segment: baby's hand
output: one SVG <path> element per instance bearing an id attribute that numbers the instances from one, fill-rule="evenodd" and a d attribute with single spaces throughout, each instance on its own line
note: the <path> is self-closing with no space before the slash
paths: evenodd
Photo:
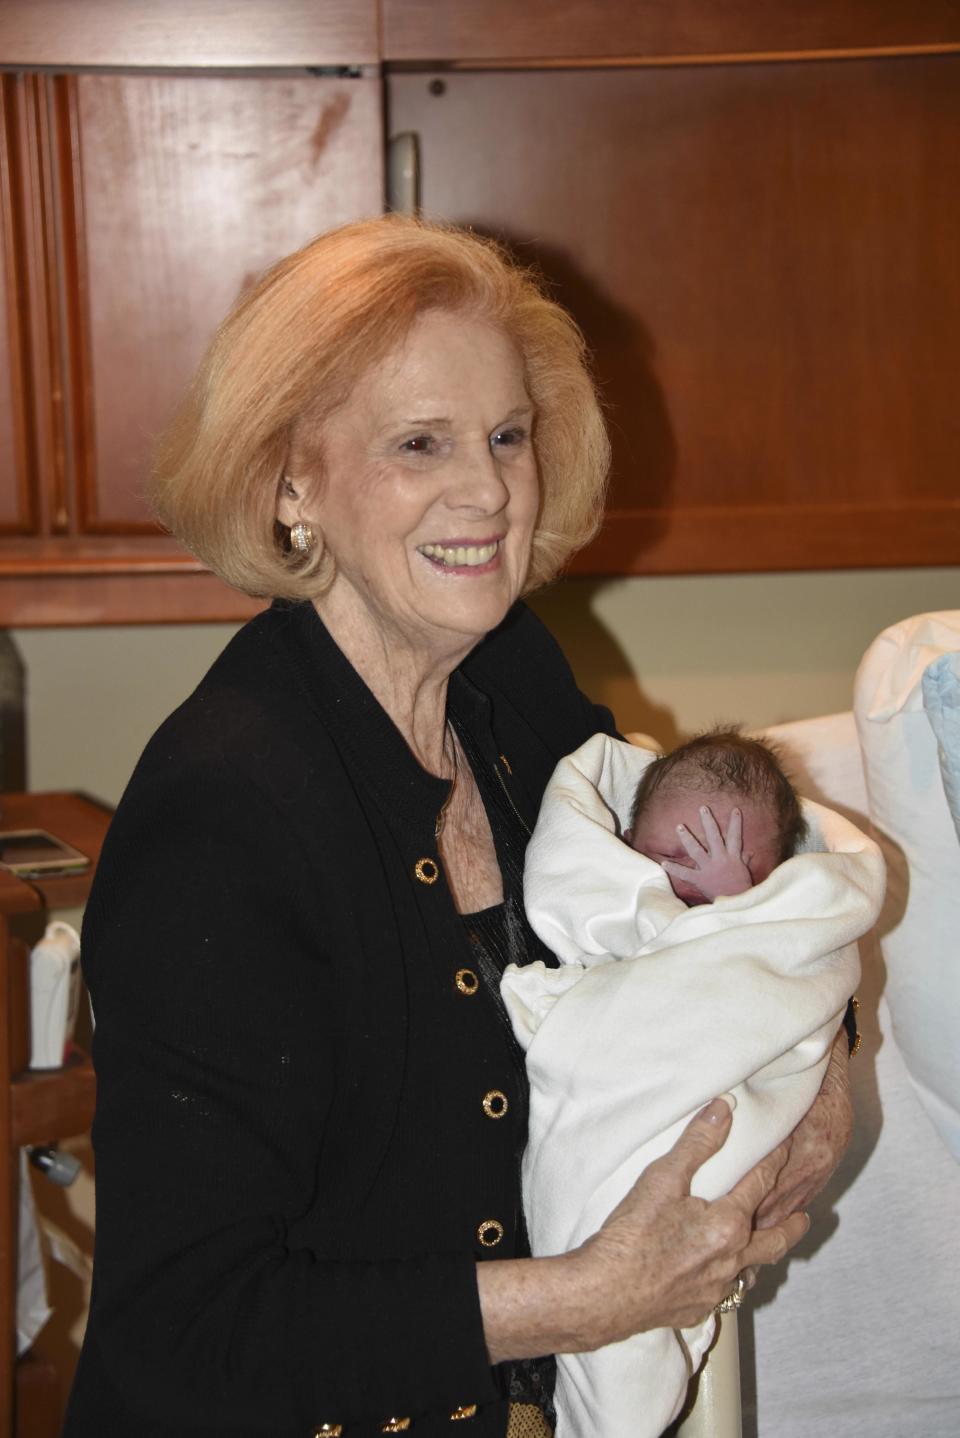
<path id="1" fill-rule="evenodd" d="M 753 886 L 752 877 L 742 855 L 742 814 L 738 808 L 732 809 L 726 835 L 722 833 L 710 807 L 700 806 L 700 815 L 706 848 L 683 823 L 677 826 L 678 838 L 692 861 L 691 866 L 668 860 L 662 861 L 662 867 L 671 875 L 696 888 L 710 901 L 722 895 L 730 896 L 744 892 Z"/>

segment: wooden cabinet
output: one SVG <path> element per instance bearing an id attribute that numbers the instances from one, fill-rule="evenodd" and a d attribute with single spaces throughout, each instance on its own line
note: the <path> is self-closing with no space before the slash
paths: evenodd
<path id="1" fill-rule="evenodd" d="M 81 904 L 86 898 L 109 819 L 108 811 L 78 795 L 62 794 L 4 794 L 4 825 L 13 828 L 43 827 L 73 845 L 92 860 L 90 869 L 81 874 L 27 882 L 0 869 L 0 993 L 5 998 L 0 1029 L 0 1078 L 4 1099 L 0 1107 L 0 1438 L 45 1438 L 58 1432 L 61 1397 L 56 1391 L 57 1375 L 37 1362 L 15 1361 L 19 1148 L 47 1144 L 89 1130 L 95 1105 L 95 1079 L 90 1059 L 78 1052 L 63 1069 L 43 1073 L 29 1071 L 28 947 L 42 935 L 48 910 Z"/>
<path id="2" fill-rule="evenodd" d="M 230 618 L 255 608 L 214 581 L 153 524 L 144 495 L 151 444 L 184 390 L 216 324 L 247 284 L 272 262 L 323 230 L 382 207 L 382 123 L 379 81 L 373 77 L 301 74 L 91 74 L 6 76 L 9 226 L 23 237 L 7 241 L 7 332 L 11 362 L 0 424 L 27 429 L 19 445 L 19 477 L 8 473 L 1 517 L 20 537 L 0 542 L 0 619 L 5 623 L 93 622 L 102 618 Z M 49 402 L 23 406 L 24 389 L 32 382 L 49 385 Z"/>
<path id="3" fill-rule="evenodd" d="M 956 378 L 960 327 L 960 54 L 767 63 L 392 74 L 388 82 L 392 125 L 418 134 L 423 210 L 503 237 L 523 259 L 538 265 L 579 320 L 595 353 L 615 450 L 613 487 L 604 533 L 574 564 L 583 573 L 736 571 L 958 562 L 960 555 Z"/>
<path id="4" fill-rule="evenodd" d="M 3 111 L 0 129 L 0 623 L 17 625 L 243 618 L 258 606 L 222 586 L 152 524 L 143 495 L 150 448 L 218 320 L 255 273 L 323 228 L 383 209 L 384 129 L 418 135 L 424 211 L 498 234 L 545 271 L 594 348 L 615 444 L 615 479 L 604 533 L 575 563 L 579 572 L 623 574 L 960 562 L 956 398 L 960 225 L 960 20 L 954 0 L 811 0 L 806 4 L 633 3 L 629 0 L 275 0 L 174 0 L 160 8 L 148 0 L 9 0 L 0 10 Z"/>

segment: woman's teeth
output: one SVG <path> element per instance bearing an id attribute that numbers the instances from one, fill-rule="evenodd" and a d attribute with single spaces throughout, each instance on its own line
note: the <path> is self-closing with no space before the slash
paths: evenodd
<path id="1" fill-rule="evenodd" d="M 481 546 L 463 546 L 451 547 L 429 544 L 418 547 L 418 551 L 426 557 L 439 561 L 449 567 L 472 567 L 482 565 L 491 561 L 498 551 L 499 541 Z"/>

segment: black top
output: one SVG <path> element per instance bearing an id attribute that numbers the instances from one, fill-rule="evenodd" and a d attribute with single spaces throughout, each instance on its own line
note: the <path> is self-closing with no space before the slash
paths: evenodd
<path id="1" fill-rule="evenodd" d="M 554 968 L 557 963 L 555 956 L 542 945 L 528 925 L 522 904 L 512 896 L 502 903 L 464 917 L 468 939 L 473 945 L 474 962 L 483 983 L 487 986 L 508 1037 L 516 1072 L 516 1093 L 523 1106 L 517 1117 L 516 1134 L 520 1141 L 515 1152 L 518 1204 L 521 1200 L 520 1168 L 528 1118 L 528 1087 L 523 1050 L 513 1036 L 508 1014 L 500 994 L 499 981 L 507 964 L 523 965 L 538 957 Z M 509 1397 L 512 1402 L 533 1404 L 541 1409 L 551 1430 L 557 1425 L 554 1401 L 556 1365 L 553 1357 L 518 1360 L 510 1365 Z M 516 1256 L 528 1256 L 529 1248 L 522 1211 L 520 1217 L 521 1229 L 517 1236 Z"/>
<path id="2" fill-rule="evenodd" d="M 118 809 L 103 851 L 84 925 L 84 965 L 95 1008 L 97 1236 L 91 1315 L 64 1434 L 73 1438 L 310 1438 L 323 1424 L 342 1425 L 345 1438 L 369 1438 L 391 1417 L 412 1417 L 417 1438 L 449 1432 L 450 1411 L 476 1403 L 470 1435 L 504 1434 L 507 1376 L 487 1364 L 476 1285 L 475 1261 L 523 1251 L 516 1162 L 524 1139 L 522 1077 L 489 988 L 457 983 L 472 954 L 440 867 L 434 824 L 450 786 L 426 772 L 308 605 L 278 604 L 240 631 L 199 687 L 150 742 Z M 501 819 L 506 804 L 529 830 L 554 763 L 611 720 L 579 696 L 559 649 L 531 613 L 520 605 L 450 678 L 448 712 L 469 752 L 494 835 L 508 902 L 516 902 L 516 843 Z M 492 1089 L 507 1095 L 508 1113 L 491 1120 L 482 1103 Z"/>

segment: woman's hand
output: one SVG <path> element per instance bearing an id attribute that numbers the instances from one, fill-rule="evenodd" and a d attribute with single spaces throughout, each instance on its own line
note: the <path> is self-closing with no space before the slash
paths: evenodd
<path id="1" fill-rule="evenodd" d="M 788 1153 L 784 1144 L 764 1159 L 725 1196 L 712 1202 L 690 1196 L 690 1183 L 698 1168 L 721 1147 L 730 1130 L 731 1112 L 725 1101 L 716 1099 L 690 1123 L 673 1149 L 649 1167 L 595 1236 L 581 1250 L 582 1259 L 593 1268 L 592 1281 L 605 1296 L 605 1330 L 594 1339 L 597 1347 L 655 1327 L 686 1327 L 703 1320 L 732 1289 L 741 1270 L 778 1261 L 805 1234 L 810 1223 L 805 1214 L 795 1214 L 761 1232 L 754 1231 L 754 1214 L 774 1187 Z"/>
<path id="2" fill-rule="evenodd" d="M 820 1092 L 806 1115 L 786 1141 L 787 1159 L 772 1190 L 763 1200 L 757 1209 L 757 1227 L 763 1229 L 779 1225 L 790 1215 L 805 1208 L 824 1186 L 840 1162 L 852 1135 L 854 1115 L 848 1075 L 848 1041 L 845 1029 L 841 1028 L 835 1041 Z"/>
<path id="3" fill-rule="evenodd" d="M 802 1212 L 755 1232 L 754 1214 L 773 1189 L 788 1152 L 783 1144 L 753 1169 L 724 1197 L 712 1202 L 690 1196 L 690 1183 L 697 1169 L 721 1147 L 730 1131 L 731 1113 L 728 1103 L 718 1098 L 691 1121 L 671 1151 L 650 1165 L 598 1232 L 574 1252 L 553 1258 L 481 1262 L 477 1274 L 484 1329 L 491 1362 L 562 1352 L 587 1352 L 649 1328 L 689 1326 L 703 1319 L 729 1293 L 742 1270 L 781 1259 L 806 1232 L 810 1222 Z"/>

